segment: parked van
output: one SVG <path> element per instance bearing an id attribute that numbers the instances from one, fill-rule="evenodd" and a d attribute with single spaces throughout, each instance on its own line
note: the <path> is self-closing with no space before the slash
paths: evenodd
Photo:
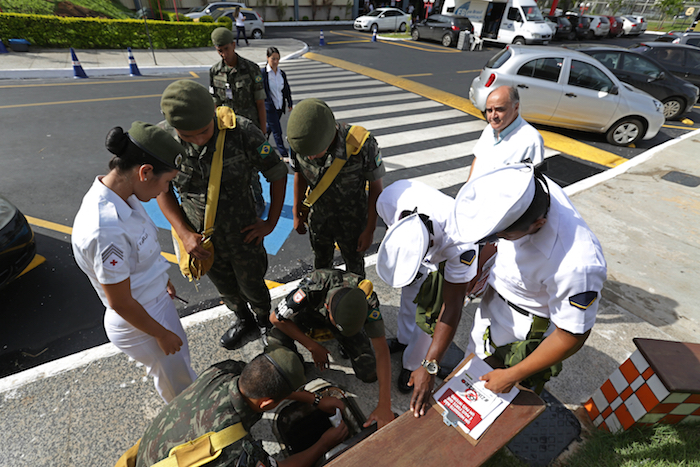
<path id="1" fill-rule="evenodd" d="M 442 13 L 452 13 L 469 18 L 474 26 L 474 34 L 484 40 L 508 44 L 547 44 L 552 38 L 552 31 L 545 22 L 535 0 L 504 0 L 500 1 L 478 0 L 445 0 Z"/>

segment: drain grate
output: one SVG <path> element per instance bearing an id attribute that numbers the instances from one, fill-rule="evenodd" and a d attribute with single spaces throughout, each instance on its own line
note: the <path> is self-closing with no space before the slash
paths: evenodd
<path id="1" fill-rule="evenodd" d="M 693 188 L 700 186 L 700 177 L 692 175 L 677 171 L 671 171 L 661 177 L 664 180 L 675 183 L 685 186 Z"/>
<path id="2" fill-rule="evenodd" d="M 547 466 L 566 449 L 572 441 L 580 439 L 581 426 L 575 415 L 545 389 L 540 396 L 547 404 L 546 410 L 511 441 L 507 446 L 510 451 L 520 459 L 532 466 Z"/>

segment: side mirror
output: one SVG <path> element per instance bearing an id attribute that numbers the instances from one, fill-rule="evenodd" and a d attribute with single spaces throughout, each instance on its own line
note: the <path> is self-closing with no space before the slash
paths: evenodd
<path id="1" fill-rule="evenodd" d="M 617 85 L 614 85 L 610 91 L 609 90 L 609 94 L 614 95 L 618 95 L 619 93 L 619 89 Z"/>

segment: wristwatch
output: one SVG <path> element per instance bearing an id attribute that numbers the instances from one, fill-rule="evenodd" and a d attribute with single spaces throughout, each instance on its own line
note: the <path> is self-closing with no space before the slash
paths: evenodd
<path id="1" fill-rule="evenodd" d="M 319 404 L 321 400 L 321 398 L 318 393 L 314 393 L 314 400 L 311 406 L 318 407 Z"/>
<path id="2" fill-rule="evenodd" d="M 439 372 L 440 368 L 437 361 L 435 360 L 423 360 L 421 364 L 426 370 L 430 375 L 435 376 Z"/>

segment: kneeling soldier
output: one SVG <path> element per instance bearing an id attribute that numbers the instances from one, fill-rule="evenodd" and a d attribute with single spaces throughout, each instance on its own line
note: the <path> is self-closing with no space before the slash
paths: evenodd
<path id="1" fill-rule="evenodd" d="M 319 269 L 301 280 L 298 288 L 287 295 L 270 314 L 270 320 L 274 327 L 268 335 L 268 350 L 281 345 L 296 351 L 294 341 L 299 342 L 311 352 L 315 365 L 322 371 L 329 367 L 328 350 L 308 335 L 311 331 L 330 330 L 350 359 L 356 376 L 364 382 L 370 383 L 379 380 L 379 398 L 377 406 L 364 425 L 368 426 L 375 420 L 380 429 L 392 420 L 390 385 L 391 373 L 389 351 L 385 336 L 384 324 L 379 308 L 379 302 L 370 282 L 356 274 L 334 269 Z"/>

